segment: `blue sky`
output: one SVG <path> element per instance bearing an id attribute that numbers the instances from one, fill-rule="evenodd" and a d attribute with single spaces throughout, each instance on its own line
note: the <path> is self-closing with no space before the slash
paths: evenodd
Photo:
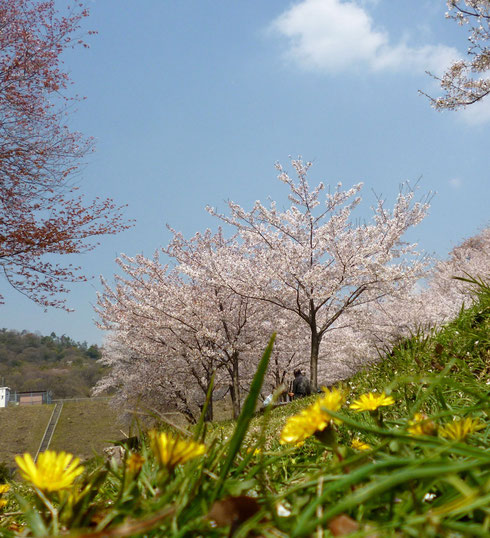
<path id="1" fill-rule="evenodd" d="M 104 336 L 93 324 L 99 274 L 111 281 L 118 253 L 149 255 L 170 240 L 166 223 L 188 236 L 218 223 L 203 209 L 209 204 L 225 210 L 225 200 L 232 199 L 248 209 L 256 199 L 287 199 L 283 185 L 276 179 L 275 161 L 287 166 L 290 154 L 313 162 L 309 183 L 351 184 L 364 181 L 364 207 L 369 207 L 374 200 L 373 191 L 393 201 L 402 181 L 420 179 L 421 192 L 436 191 L 429 217 L 408 236 L 424 250 L 442 257 L 454 246 L 489 224 L 490 181 L 489 162 L 490 100 L 458 113 L 434 111 L 418 90 L 437 96 L 438 88 L 424 71 L 441 72 L 451 59 L 465 55 L 467 31 L 445 18 L 445 0 L 396 0 L 308 0 L 289 2 L 274 0 L 89 0 L 90 15 L 83 27 L 99 31 L 89 39 L 90 48 L 71 51 L 65 56 L 65 65 L 75 83 L 74 91 L 86 97 L 71 117 L 72 127 L 96 138 L 96 152 L 89 157 L 78 182 L 88 197 L 112 197 L 117 203 L 128 204 L 127 217 L 136 220 L 134 228 L 117 236 L 104 238 L 96 250 L 71 259 L 93 277 L 88 283 L 74 286 L 68 300 L 75 313 L 42 309 L 1 283 L 6 302 L 2 307 L 2 327 L 68 335 L 77 340 L 100 344 Z"/>

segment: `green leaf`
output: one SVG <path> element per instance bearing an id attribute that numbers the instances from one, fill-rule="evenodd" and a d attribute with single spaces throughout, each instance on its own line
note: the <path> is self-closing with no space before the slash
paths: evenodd
<path id="1" fill-rule="evenodd" d="M 327 521 L 337 515 L 348 511 L 372 498 L 378 497 L 385 492 L 405 483 L 428 478 L 467 471 L 473 469 L 484 469 L 490 466 L 489 461 L 485 464 L 477 460 L 458 463 L 451 463 L 432 465 L 427 465 L 421 468 L 414 465 L 409 465 L 404 469 L 390 473 L 387 477 L 383 477 L 356 490 L 351 495 L 345 496 L 333 506 L 324 512 L 321 518 L 315 520 L 314 516 L 317 505 L 324 504 L 329 493 L 336 485 L 325 489 L 324 493 L 312 501 L 300 518 L 291 536 L 299 536 L 310 535 L 317 525 L 322 525 Z M 380 468 L 381 464 L 374 464 L 374 469 Z M 363 468 L 356 472 L 362 474 Z M 372 468 L 369 464 L 365 469 Z M 353 472 L 351 477 L 357 473 Z M 377 472 L 375 470 L 371 476 Z"/>
<path id="2" fill-rule="evenodd" d="M 43 521 L 39 511 L 35 508 L 30 505 L 23 497 L 16 495 L 16 498 L 22 511 L 26 521 L 31 531 L 34 536 L 46 536 L 50 535 L 50 531 Z"/>
<path id="3" fill-rule="evenodd" d="M 267 369 L 276 335 L 274 332 L 266 348 L 260 361 L 255 375 L 251 384 L 249 393 L 244 403 L 242 411 L 239 417 L 232 437 L 229 444 L 228 453 L 224 463 L 215 489 L 210 500 L 210 505 L 219 497 L 222 492 L 228 473 L 235 458 L 240 449 L 242 443 L 247 431 L 251 420 L 254 414 L 262 385 Z"/>
<path id="4" fill-rule="evenodd" d="M 194 436 L 193 438 L 196 442 L 200 439 L 204 431 L 205 418 L 207 413 L 208 408 L 212 397 L 214 386 L 215 372 L 213 372 L 208 388 L 204 405 L 198 422 L 196 426 Z"/>

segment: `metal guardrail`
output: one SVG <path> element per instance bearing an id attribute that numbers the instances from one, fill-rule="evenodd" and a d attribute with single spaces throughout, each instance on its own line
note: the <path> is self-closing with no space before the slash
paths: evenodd
<path id="1" fill-rule="evenodd" d="M 95 397 L 84 397 L 72 398 L 54 399 L 53 398 L 52 403 L 60 403 L 76 401 L 90 401 L 107 400 L 112 398 L 112 396 L 99 396 Z"/>
<path id="2" fill-rule="evenodd" d="M 24 400 L 21 405 L 31 405 L 48 404 L 52 403 L 50 391 L 10 391 L 9 399 L 9 403 L 18 404 L 20 403 L 21 399 Z M 32 401 L 25 401 L 26 398 L 30 399 Z M 37 398 L 34 401 L 33 398 Z M 40 397 L 41 401 L 38 400 Z"/>

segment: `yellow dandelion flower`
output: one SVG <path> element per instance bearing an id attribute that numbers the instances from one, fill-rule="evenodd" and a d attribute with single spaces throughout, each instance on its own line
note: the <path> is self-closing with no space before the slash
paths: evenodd
<path id="1" fill-rule="evenodd" d="M 10 486 L 7 484 L 0 484 L 0 498 L 2 494 L 6 493 L 10 490 Z M 0 499 L 0 510 L 4 508 L 8 503 L 8 501 L 4 499 Z"/>
<path id="2" fill-rule="evenodd" d="M 79 465 L 80 460 L 71 454 L 63 452 L 57 453 L 58 452 L 48 450 L 39 455 L 37 463 L 34 463 L 31 455 L 27 453 L 22 456 L 16 456 L 15 460 L 19 468 L 24 479 L 36 487 L 43 491 L 48 492 L 58 491 L 70 487 L 73 483 L 76 477 L 83 473 L 84 467 Z"/>
<path id="3" fill-rule="evenodd" d="M 248 447 L 246 451 L 248 453 L 253 452 L 253 456 L 255 456 L 260 455 L 262 451 L 260 450 L 262 449 L 258 448 L 253 449 L 252 447 Z"/>
<path id="4" fill-rule="evenodd" d="M 364 442 L 359 439 L 353 439 L 351 443 L 351 447 L 356 450 L 365 451 L 371 450 L 372 448 L 370 445 Z"/>
<path id="5" fill-rule="evenodd" d="M 437 432 L 437 427 L 435 423 L 431 420 L 423 413 L 416 413 L 412 419 L 408 421 L 408 426 L 407 430 L 410 434 L 415 435 L 433 435 Z"/>
<path id="6" fill-rule="evenodd" d="M 376 411 L 379 407 L 392 405 L 395 403 L 393 398 L 390 396 L 386 396 L 384 392 L 378 394 L 370 392 L 370 393 L 361 395 L 359 399 L 354 401 L 350 406 L 350 408 L 356 410 L 357 412 L 368 411 Z"/>
<path id="7" fill-rule="evenodd" d="M 324 395 L 318 399 L 312 404 L 296 415 L 289 417 L 281 433 L 280 440 L 281 445 L 286 443 L 298 445 L 303 443 L 305 439 L 318 432 L 322 432 L 333 420 L 340 422 L 329 415 L 328 410 L 336 412 L 339 410 L 345 398 L 344 394 L 337 389 L 328 390 L 324 388 Z"/>
<path id="8" fill-rule="evenodd" d="M 126 462 L 126 469 L 128 474 L 133 477 L 137 476 L 141 470 L 142 466 L 145 461 L 144 457 L 137 453 L 132 453 L 128 458 Z"/>
<path id="9" fill-rule="evenodd" d="M 324 394 L 316 403 L 322 410 L 325 415 L 329 416 L 330 421 L 332 420 L 339 424 L 342 421 L 338 419 L 330 417 L 324 410 L 330 410 L 335 412 L 339 411 L 341 407 L 345 401 L 346 397 L 345 392 L 338 389 L 327 390 L 329 389 L 323 387 Z"/>
<path id="10" fill-rule="evenodd" d="M 463 419 L 455 419 L 451 422 L 439 428 L 439 435 L 445 438 L 460 441 L 458 440 L 463 440 L 468 436 L 486 427 L 485 425 L 480 419 L 476 418 L 467 417 Z"/>
<path id="11" fill-rule="evenodd" d="M 302 413 L 289 417 L 280 435 L 280 444 L 293 444 L 299 446 L 309 437 L 315 433 L 315 426 Z"/>
<path id="12" fill-rule="evenodd" d="M 182 464 L 203 454 L 206 449 L 205 445 L 191 440 L 179 438 L 166 433 L 159 433 L 155 431 L 150 431 L 150 437 L 151 447 L 154 454 L 160 465 L 172 469 L 178 464 Z"/>

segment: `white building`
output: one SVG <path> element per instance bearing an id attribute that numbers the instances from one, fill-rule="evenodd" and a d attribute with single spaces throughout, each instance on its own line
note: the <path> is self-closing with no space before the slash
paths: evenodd
<path id="1" fill-rule="evenodd" d="M 0 408 L 7 407 L 8 403 L 10 399 L 10 388 L 8 387 L 0 387 Z"/>

